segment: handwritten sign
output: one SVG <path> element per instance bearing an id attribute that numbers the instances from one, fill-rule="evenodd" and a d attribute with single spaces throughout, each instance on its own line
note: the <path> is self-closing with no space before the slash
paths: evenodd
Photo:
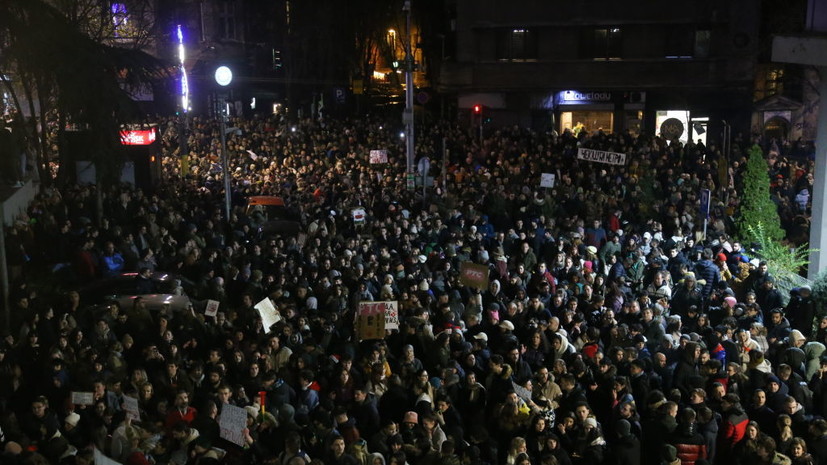
<path id="1" fill-rule="evenodd" d="M 207 302 L 205 310 L 205 316 L 214 317 L 215 317 L 218 311 L 220 303 L 218 301 L 212 300 L 207 300 Z"/>
<path id="2" fill-rule="evenodd" d="M 126 412 L 127 418 L 137 421 L 140 421 L 140 413 L 139 406 L 137 398 L 132 397 L 124 395 L 123 400 L 123 410 Z"/>
<path id="3" fill-rule="evenodd" d="M 398 305 L 397 301 L 365 301 L 359 303 L 359 314 L 371 315 L 376 314 L 383 314 L 385 323 L 384 326 L 384 330 L 399 329 L 399 322 Z"/>
<path id="4" fill-rule="evenodd" d="M 388 159 L 387 150 L 372 150 L 368 153 L 370 154 L 370 164 L 378 164 L 387 163 Z"/>
<path id="5" fill-rule="evenodd" d="M 482 290 L 487 289 L 489 282 L 489 271 L 487 266 L 475 264 L 471 262 L 462 262 L 460 268 L 460 283 L 464 285 Z"/>
<path id="6" fill-rule="evenodd" d="M 84 405 L 88 406 L 94 404 L 94 396 L 92 392 L 75 392 L 74 390 L 71 394 L 71 403 L 78 405 Z"/>
<path id="7" fill-rule="evenodd" d="M 235 444 L 243 447 L 245 443 L 243 431 L 247 426 L 247 413 L 245 409 L 228 404 L 224 404 L 219 418 L 220 437 L 229 441 Z"/>
<path id="8" fill-rule="evenodd" d="M 384 302 L 360 302 L 357 312 L 356 325 L 356 332 L 360 340 L 379 339 L 383 339 L 385 329 Z"/>
<path id="9" fill-rule="evenodd" d="M 254 306 L 261 316 L 265 333 L 269 333 L 271 330 L 270 328 L 281 320 L 281 317 L 268 296 L 263 299 Z"/>
<path id="10" fill-rule="evenodd" d="M 546 188 L 553 188 L 555 183 L 555 177 L 556 177 L 554 173 L 542 173 L 541 175 L 540 186 Z"/>
<path id="11" fill-rule="evenodd" d="M 586 161 L 616 165 L 626 165 L 626 153 L 619 153 L 582 148 L 578 148 L 578 159 Z"/>

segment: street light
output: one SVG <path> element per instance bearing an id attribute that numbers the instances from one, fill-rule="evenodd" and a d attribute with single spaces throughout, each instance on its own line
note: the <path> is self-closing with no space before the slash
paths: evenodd
<path id="1" fill-rule="evenodd" d="M 227 150 L 226 135 L 227 105 L 226 104 L 227 96 L 223 91 L 219 96 L 218 102 L 220 106 L 219 113 L 221 148 L 221 159 L 224 182 L 225 198 L 225 210 L 226 220 L 229 224 L 230 219 L 231 205 L 231 186 L 229 166 Z M 233 77 L 231 69 L 226 66 L 219 66 L 215 72 L 215 80 L 218 85 L 225 89 L 232 81 Z"/>

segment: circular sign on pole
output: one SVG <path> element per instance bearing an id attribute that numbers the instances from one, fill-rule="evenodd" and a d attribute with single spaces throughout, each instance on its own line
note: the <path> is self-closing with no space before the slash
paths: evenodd
<path id="1" fill-rule="evenodd" d="M 660 131 L 662 137 L 668 140 L 675 140 L 679 139 L 684 132 L 685 128 L 683 123 L 679 119 L 675 118 L 668 118 L 661 124 Z"/>
<path id="2" fill-rule="evenodd" d="M 232 82 L 233 76 L 232 72 L 230 68 L 226 66 L 221 66 L 216 69 L 215 74 L 215 80 L 220 86 L 224 87 L 228 85 Z"/>

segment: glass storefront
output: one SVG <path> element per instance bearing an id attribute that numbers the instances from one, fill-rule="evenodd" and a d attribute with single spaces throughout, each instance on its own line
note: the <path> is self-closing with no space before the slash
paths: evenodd
<path id="1" fill-rule="evenodd" d="M 560 115 L 561 132 L 568 129 L 577 133 L 582 130 L 593 132 L 601 130 L 605 133 L 612 133 L 614 126 L 614 115 L 612 111 L 581 110 L 569 111 L 563 110 Z"/>

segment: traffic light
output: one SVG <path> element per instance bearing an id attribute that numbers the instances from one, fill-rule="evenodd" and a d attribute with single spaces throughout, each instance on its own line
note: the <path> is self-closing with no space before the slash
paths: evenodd
<path id="1" fill-rule="evenodd" d="M 475 104 L 473 107 L 473 113 L 476 115 L 480 115 L 482 112 L 482 106 L 478 104 Z"/>

